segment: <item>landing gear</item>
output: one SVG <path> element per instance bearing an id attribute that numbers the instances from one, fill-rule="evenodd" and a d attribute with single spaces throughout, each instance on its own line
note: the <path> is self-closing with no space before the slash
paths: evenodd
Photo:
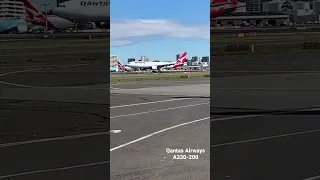
<path id="1" fill-rule="evenodd" d="M 155 69 L 157 70 L 153 69 L 152 68 L 152 72 L 155 73 L 161 73 L 161 72 L 160 68 Z"/>

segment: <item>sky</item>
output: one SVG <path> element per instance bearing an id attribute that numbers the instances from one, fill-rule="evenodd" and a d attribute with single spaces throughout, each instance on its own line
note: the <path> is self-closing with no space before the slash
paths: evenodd
<path id="1" fill-rule="evenodd" d="M 44 11 L 45 9 L 43 5 L 44 4 L 49 4 L 51 5 L 47 8 L 50 9 L 51 9 L 55 7 L 56 5 L 56 0 L 30 0 L 40 11 Z"/>
<path id="2" fill-rule="evenodd" d="M 148 56 L 150 60 L 171 61 L 175 61 L 176 54 L 181 54 L 186 51 L 189 59 L 193 56 L 210 56 L 210 18 L 209 11 L 210 5 L 210 0 L 189 0 L 185 1 L 163 0 L 150 1 L 150 0 L 116 0 L 111 2 L 110 19 L 111 17 L 111 40 L 111 48 L 110 55 L 117 55 L 121 63 L 127 63 L 127 58 L 133 58 L 140 59 L 142 55 Z"/>

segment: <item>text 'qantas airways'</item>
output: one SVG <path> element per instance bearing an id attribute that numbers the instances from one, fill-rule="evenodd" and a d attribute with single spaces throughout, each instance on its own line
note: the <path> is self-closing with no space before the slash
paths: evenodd
<path id="1" fill-rule="evenodd" d="M 103 1 L 81 1 L 81 6 L 110 6 L 110 0 L 109 2 Z"/>

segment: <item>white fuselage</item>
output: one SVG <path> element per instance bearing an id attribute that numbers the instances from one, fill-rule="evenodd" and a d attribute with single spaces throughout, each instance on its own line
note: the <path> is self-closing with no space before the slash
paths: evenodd
<path id="1" fill-rule="evenodd" d="M 110 0 L 71 0 L 59 4 L 58 7 L 54 8 L 52 11 L 53 14 L 65 19 L 75 22 L 83 23 L 84 22 L 109 22 L 110 20 Z"/>
<path id="2" fill-rule="evenodd" d="M 164 67 L 168 66 L 173 65 L 176 63 L 174 62 L 130 62 L 130 63 L 125 66 L 127 66 L 133 68 L 140 68 L 153 69 L 157 69 L 159 67 Z"/>
<path id="3" fill-rule="evenodd" d="M 72 22 L 66 19 L 53 15 L 48 15 L 47 17 L 48 21 L 52 23 L 53 26 L 55 26 L 55 28 L 60 29 L 66 29 L 70 28 L 75 27 L 75 24 Z"/>

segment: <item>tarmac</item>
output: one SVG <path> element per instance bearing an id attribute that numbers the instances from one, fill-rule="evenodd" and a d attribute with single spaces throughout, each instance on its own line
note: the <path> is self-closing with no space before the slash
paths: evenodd
<path id="1" fill-rule="evenodd" d="M 104 69 L 105 61 L 82 61 L 82 63 L 70 64 L 63 63 L 59 64 L 5 65 L 0 67 L 0 82 L 1 86 L 0 101 L 0 167 L 0 179 L 21 180 L 46 179 L 51 180 L 62 179 L 84 179 L 108 179 L 109 175 L 110 161 L 109 153 L 110 149 L 109 141 L 110 135 L 109 116 L 109 72 Z"/>
<path id="2" fill-rule="evenodd" d="M 78 32 L 76 33 L 55 33 L 41 34 L 43 33 L 37 34 L 31 34 L 33 33 L 25 34 L 0 34 L 0 41 L 17 40 L 34 39 L 32 40 L 41 39 L 70 39 L 89 38 L 90 35 L 92 39 L 93 38 L 109 37 L 111 32 Z"/>
<path id="3" fill-rule="evenodd" d="M 111 89 L 111 130 L 121 130 L 121 132 L 111 135 L 111 180 L 121 179 L 125 180 L 132 179 L 157 179 L 161 180 L 184 179 L 210 179 L 209 164 L 209 131 L 209 116 L 210 90 L 209 79 L 205 80 L 191 80 L 159 81 L 146 81 L 135 83 L 113 85 Z M 168 153 L 167 149 L 187 149 L 185 148 L 200 149 L 206 150 L 203 154 L 192 153 Z M 173 159 L 174 155 L 198 155 L 196 159 Z"/>
<path id="4" fill-rule="evenodd" d="M 104 61 L 82 61 L 74 64 L 65 63 L 55 64 L 50 63 L 25 65 L 5 65 L 0 68 L 1 101 L 0 150 L 1 157 L 0 170 L 0 179 L 24 180 L 33 179 L 108 179 L 109 175 L 108 169 L 111 169 L 111 179 L 144 179 L 148 177 L 154 179 L 209 179 L 209 80 L 192 80 L 148 82 L 113 85 L 110 96 L 109 78 Z M 185 148 L 204 149 L 208 151 L 193 157 L 198 159 L 186 160 L 173 159 L 173 154 L 166 153 L 166 148 Z M 130 94 L 131 89 L 135 90 L 140 87 L 141 93 Z M 156 94 L 166 86 L 166 93 L 162 95 Z M 111 96 L 111 115 L 110 119 L 109 100 Z M 110 154 L 112 158 L 112 165 L 110 168 Z M 153 90 L 148 93 L 147 88 Z"/>
<path id="5" fill-rule="evenodd" d="M 232 179 L 261 180 L 278 179 L 309 180 L 319 178 L 320 171 L 317 165 L 318 159 L 320 133 L 319 110 L 320 104 L 319 85 L 320 71 L 318 53 L 302 53 L 300 54 L 266 55 L 254 56 L 232 56 L 220 58 L 212 64 L 211 75 L 211 117 L 210 130 L 211 134 L 210 151 L 211 163 L 211 179 Z"/>

